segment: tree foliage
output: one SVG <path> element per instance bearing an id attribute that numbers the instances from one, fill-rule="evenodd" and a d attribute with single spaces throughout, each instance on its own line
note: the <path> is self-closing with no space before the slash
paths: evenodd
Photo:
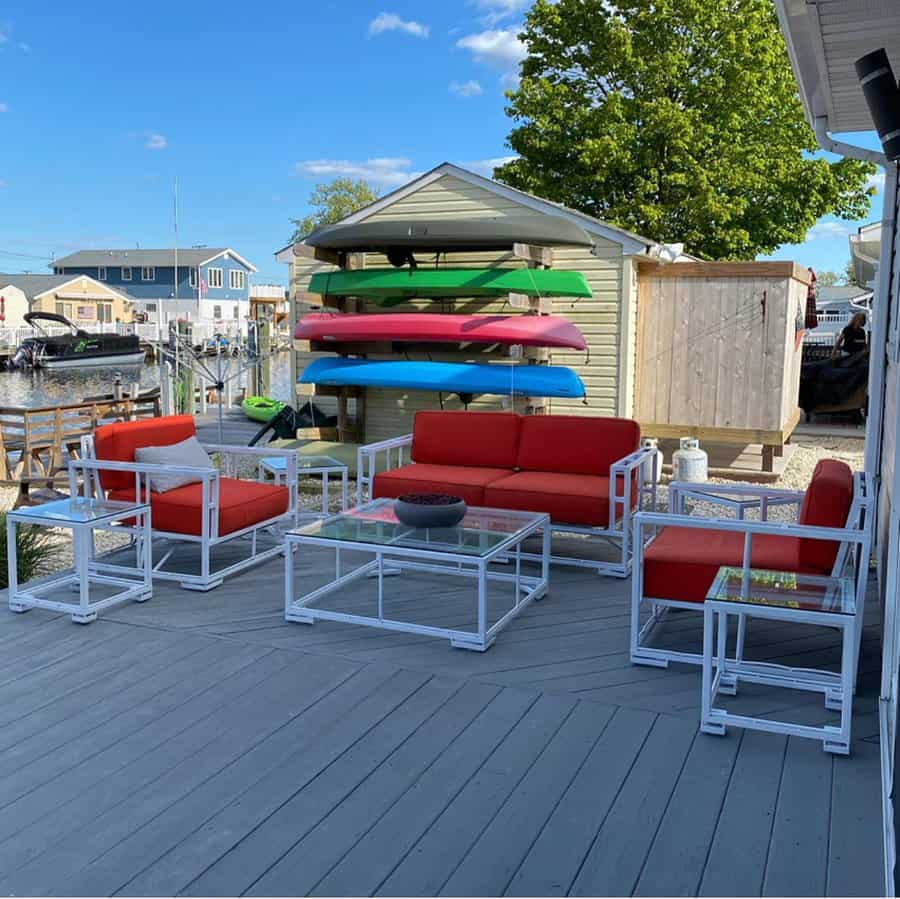
<path id="1" fill-rule="evenodd" d="M 356 211 L 378 199 L 378 194 L 363 180 L 353 180 L 349 178 L 336 178 L 330 182 L 317 184 L 310 195 L 308 203 L 314 209 L 313 213 L 301 219 L 290 219 L 295 228 L 291 239 L 295 242 L 308 234 L 318 226 L 337 222 Z"/>
<path id="2" fill-rule="evenodd" d="M 846 278 L 844 274 L 828 270 L 816 272 L 816 285 L 819 287 L 827 287 L 846 284 Z"/>
<path id="3" fill-rule="evenodd" d="M 659 241 L 684 242 L 689 252 L 711 259 L 748 259 L 787 243 L 802 243 L 808 228 L 824 213 L 854 220 L 867 214 L 872 191 L 864 183 L 875 167 L 849 158 L 832 163 L 811 154 L 817 147 L 812 130 L 806 125 L 772 0 L 535 0 L 520 37 L 528 49 L 518 88 L 508 94 L 507 114 L 516 122 L 508 142 L 519 157 L 495 170 L 497 179 Z"/>

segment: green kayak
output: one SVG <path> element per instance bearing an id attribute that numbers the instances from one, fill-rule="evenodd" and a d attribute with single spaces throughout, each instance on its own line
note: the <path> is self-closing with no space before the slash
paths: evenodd
<path id="1" fill-rule="evenodd" d="M 249 396 L 242 401 L 241 406 L 243 412 L 251 420 L 263 423 L 269 422 L 284 406 L 283 402 L 260 396 Z"/>
<path id="2" fill-rule="evenodd" d="M 391 306 L 413 298 L 496 297 L 511 293 L 519 293 L 534 297 L 592 297 L 592 292 L 581 272 L 548 269 L 454 268 L 422 268 L 411 269 L 383 268 L 316 273 L 311 277 L 308 291 L 322 295 L 359 297 L 372 300 L 381 305 Z"/>

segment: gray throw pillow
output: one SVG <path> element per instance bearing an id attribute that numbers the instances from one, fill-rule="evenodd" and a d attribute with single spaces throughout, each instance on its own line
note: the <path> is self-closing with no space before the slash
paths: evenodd
<path id="1" fill-rule="evenodd" d="M 164 446 L 150 446 L 135 449 L 135 461 L 139 463 L 174 466 L 183 466 L 210 469 L 214 467 L 211 458 L 201 445 L 195 435 L 181 442 Z M 155 474 L 150 476 L 150 486 L 152 491 L 160 493 L 166 492 L 188 484 L 200 482 L 201 478 L 187 473 L 175 473 L 173 474 Z"/>

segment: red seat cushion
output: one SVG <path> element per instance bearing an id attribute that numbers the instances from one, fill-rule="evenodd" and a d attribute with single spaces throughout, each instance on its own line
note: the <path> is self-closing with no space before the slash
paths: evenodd
<path id="1" fill-rule="evenodd" d="M 110 461 L 133 462 L 135 449 L 148 446 L 164 446 L 178 443 L 196 434 L 193 416 L 187 415 L 159 417 L 128 422 L 117 422 L 97 428 L 94 434 L 94 448 L 97 459 Z M 100 482 L 105 490 L 134 488 L 135 476 L 132 472 L 100 472 Z"/>
<path id="2" fill-rule="evenodd" d="M 853 472 L 847 464 L 838 460 L 824 459 L 817 463 L 805 494 L 798 520 L 800 524 L 824 527 L 845 528 L 853 496 Z M 800 562 L 820 572 L 830 573 L 835 560 L 839 544 L 834 541 L 826 541 L 815 539 L 800 539 Z"/>
<path id="3" fill-rule="evenodd" d="M 609 481 L 607 477 L 538 471 L 524 471 L 509 475 L 488 485 L 485 491 L 485 506 L 492 508 L 503 508 L 548 513 L 553 522 L 592 526 L 607 526 L 609 518 Z"/>
<path id="4" fill-rule="evenodd" d="M 513 413 L 492 412 L 438 411 L 420 411 L 415 414 L 411 457 L 414 462 L 439 465 L 514 469 L 516 461 L 521 417 Z"/>
<path id="5" fill-rule="evenodd" d="M 640 431 L 638 423 L 628 419 L 549 415 L 522 417 L 517 460 L 517 467 L 524 471 L 536 471 L 603 476 L 608 477 L 611 464 L 639 449 Z"/>
<path id="6" fill-rule="evenodd" d="M 373 498 L 387 497 L 392 498 L 409 493 L 448 493 L 459 496 L 472 506 L 484 506 L 485 485 L 509 475 L 509 469 L 416 463 L 393 469 L 376 474 L 373 487 Z"/>
<path id="7" fill-rule="evenodd" d="M 285 513 L 289 503 L 289 492 L 287 487 L 226 478 L 221 478 L 219 482 L 219 505 L 218 528 L 219 535 L 223 536 Z M 194 483 L 162 493 L 151 492 L 151 522 L 153 530 L 189 535 L 200 535 L 202 526 L 202 484 Z M 135 498 L 133 488 L 114 490 L 109 493 L 109 499 L 131 501 Z"/>
<path id="8" fill-rule="evenodd" d="M 672 526 L 665 526 L 644 551 L 643 576 L 643 595 L 649 597 L 702 603 L 721 565 L 742 567 L 744 535 L 740 532 Z M 754 535 L 751 546 L 751 565 L 756 568 L 773 570 L 811 573 L 807 567 L 801 567 L 799 557 L 800 538 L 772 535 Z"/>

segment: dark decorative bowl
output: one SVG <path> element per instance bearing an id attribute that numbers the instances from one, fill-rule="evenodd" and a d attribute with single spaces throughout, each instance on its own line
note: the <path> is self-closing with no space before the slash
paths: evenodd
<path id="1" fill-rule="evenodd" d="M 398 520 L 407 526 L 419 528 L 438 528 L 455 526 L 464 518 L 467 508 L 466 502 L 460 497 L 442 494 L 405 494 L 394 500 L 394 511 Z"/>

